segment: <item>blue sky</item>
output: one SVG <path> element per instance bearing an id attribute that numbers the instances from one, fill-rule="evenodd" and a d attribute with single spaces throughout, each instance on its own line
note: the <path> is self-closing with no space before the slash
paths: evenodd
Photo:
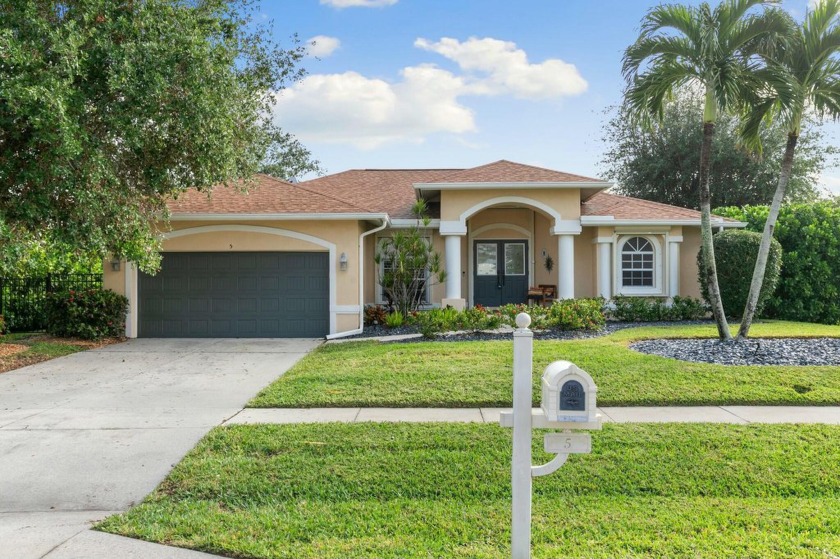
<path id="1" fill-rule="evenodd" d="M 654 1 L 638 0 L 262 0 L 262 17 L 273 20 L 275 33 L 282 40 L 296 32 L 303 41 L 316 40 L 303 64 L 308 77 L 277 95 L 276 121 L 300 138 L 330 174 L 352 168 L 462 168 L 505 159 L 591 176 L 599 176 L 604 148 L 600 138 L 605 109 L 620 102 L 623 85 L 619 64 L 623 50 L 636 38 L 640 20 Z M 829 168 L 822 178 L 823 186 L 840 194 L 840 168 Z M 800 19 L 809 0 L 786 0 L 783 6 Z M 832 138 L 839 127 L 831 124 L 827 130 Z"/>

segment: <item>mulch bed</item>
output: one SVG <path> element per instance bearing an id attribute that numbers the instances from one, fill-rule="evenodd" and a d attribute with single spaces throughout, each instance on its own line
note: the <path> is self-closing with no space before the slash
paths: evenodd
<path id="1" fill-rule="evenodd" d="M 94 349 L 123 341 L 123 338 L 108 338 L 100 340 L 85 340 L 73 338 L 58 338 L 45 334 L 33 334 L 24 338 L 16 339 L 14 343 L 4 343 L 0 340 L 0 373 L 6 372 L 55 358 L 55 356 L 37 353 L 27 353 L 35 343 L 43 342 L 71 346 L 84 350 Z"/>

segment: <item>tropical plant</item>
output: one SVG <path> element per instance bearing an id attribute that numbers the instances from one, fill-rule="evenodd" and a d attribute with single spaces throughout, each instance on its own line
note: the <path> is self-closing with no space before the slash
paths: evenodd
<path id="1" fill-rule="evenodd" d="M 776 188 L 764 227 L 738 335 L 739 340 L 747 337 L 754 317 L 759 310 L 774 230 L 790 179 L 794 162 L 794 154 L 800 137 L 803 118 L 809 110 L 820 116 L 829 116 L 836 119 L 840 114 L 840 0 L 820 0 L 807 14 L 801 27 L 789 20 L 791 31 L 789 39 L 765 55 L 767 66 L 760 74 L 766 81 L 770 95 L 755 105 L 744 124 L 744 136 L 755 141 L 762 121 L 774 118 L 781 120 L 787 127 L 787 141 Z"/>
<path id="2" fill-rule="evenodd" d="M 652 8 L 642 19 L 640 36 L 624 53 L 622 68 L 628 85 L 624 98 L 634 118 L 648 128 L 655 121 L 661 122 L 666 101 L 673 96 L 675 89 L 689 85 L 700 86 L 704 95 L 703 127 L 698 185 L 701 216 L 701 247 L 706 255 L 704 277 L 710 296 L 710 302 L 720 338 L 731 339 L 718 284 L 712 237 L 709 181 L 712 145 L 717 117 L 720 112 L 741 107 L 759 84 L 756 72 L 759 68 L 753 55 L 758 48 L 789 29 L 788 19 L 779 9 L 766 7 L 772 2 L 765 0 L 725 0 L 713 9 L 705 1 L 697 6 L 663 5 Z"/>
<path id="3" fill-rule="evenodd" d="M 374 258 L 380 273 L 379 281 L 391 306 L 406 316 L 420 307 L 429 287 L 445 280 L 445 272 L 442 266 L 440 255 L 434 248 L 426 230 L 430 222 L 425 201 L 421 199 L 416 202 L 411 210 L 417 219 L 417 224 L 407 229 L 394 231 L 390 237 L 383 239 Z"/>

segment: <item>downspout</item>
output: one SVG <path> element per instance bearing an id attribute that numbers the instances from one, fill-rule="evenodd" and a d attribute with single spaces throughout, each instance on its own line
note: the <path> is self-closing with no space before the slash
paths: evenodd
<path id="1" fill-rule="evenodd" d="M 391 222 L 387 216 L 381 219 L 382 222 L 380 226 L 360 234 L 359 241 L 359 305 L 360 309 L 359 314 L 359 321 L 360 327 L 354 330 L 337 333 L 325 336 L 327 340 L 337 339 L 359 334 L 363 333 L 364 323 L 364 267 L 365 263 L 364 256 L 364 242 L 366 237 L 370 235 L 384 230 Z"/>

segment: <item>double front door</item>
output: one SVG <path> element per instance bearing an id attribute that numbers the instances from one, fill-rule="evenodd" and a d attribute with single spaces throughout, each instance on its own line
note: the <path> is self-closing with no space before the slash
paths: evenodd
<path id="1" fill-rule="evenodd" d="M 528 243 L 523 240 L 481 240 L 474 242 L 474 304 L 490 307 L 496 307 L 511 303 L 525 303 L 529 283 L 528 272 Z"/>

